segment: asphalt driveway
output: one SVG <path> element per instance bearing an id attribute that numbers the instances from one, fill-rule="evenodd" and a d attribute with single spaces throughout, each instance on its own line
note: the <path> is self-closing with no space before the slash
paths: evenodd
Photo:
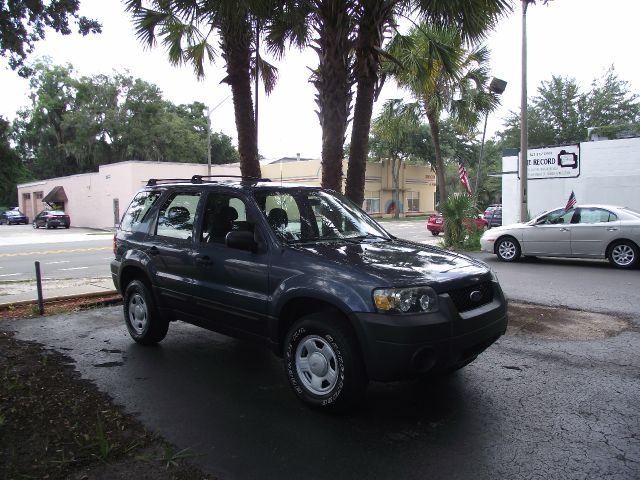
<path id="1" fill-rule="evenodd" d="M 583 341 L 552 341 L 511 332 L 460 373 L 436 380 L 371 385 L 363 408 L 348 416 L 334 417 L 312 411 L 298 402 L 287 386 L 280 360 L 262 348 L 180 323 L 172 323 L 167 339 L 158 347 L 142 347 L 132 343 L 124 326 L 120 306 L 53 317 L 0 323 L 0 328 L 15 330 L 19 339 L 34 340 L 69 355 L 83 376 L 94 381 L 129 412 L 136 413 L 144 424 L 178 446 L 196 454 L 195 460 L 206 470 L 226 479 L 306 478 L 311 479 L 494 479 L 498 478 L 559 479 L 594 478 L 627 479 L 640 477 L 640 330 L 633 323 L 613 337 Z"/>

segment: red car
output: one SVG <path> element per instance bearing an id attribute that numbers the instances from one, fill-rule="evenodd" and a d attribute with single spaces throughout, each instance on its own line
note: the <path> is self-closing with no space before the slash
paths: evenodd
<path id="1" fill-rule="evenodd" d="M 434 214 L 429 216 L 427 223 L 427 229 L 431 232 L 433 236 L 437 236 L 443 231 L 444 227 L 444 220 L 442 214 Z M 468 218 L 464 220 L 464 223 L 467 228 L 471 230 L 472 228 L 483 230 L 487 228 L 488 222 L 482 218 L 478 217 L 473 218 Z"/>

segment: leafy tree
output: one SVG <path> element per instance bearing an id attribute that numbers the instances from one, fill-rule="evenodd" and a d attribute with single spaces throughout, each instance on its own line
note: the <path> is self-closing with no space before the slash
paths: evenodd
<path id="1" fill-rule="evenodd" d="M 372 153 L 379 159 L 388 159 L 391 163 L 391 168 L 393 187 L 393 201 L 396 207 L 400 206 L 399 189 L 399 178 L 400 170 L 404 161 L 411 157 L 420 141 L 421 129 L 418 108 L 417 104 L 405 104 L 398 100 L 389 100 L 384 104 L 382 113 L 373 121 L 372 132 L 375 139 L 372 145 Z M 396 208 L 394 216 L 398 218 L 400 208 Z"/>
<path id="2" fill-rule="evenodd" d="M 24 62 L 33 49 L 36 42 L 45 38 L 46 29 L 50 28 L 57 32 L 67 35 L 71 33 L 70 22 L 76 23 L 80 34 L 101 33 L 101 24 L 97 21 L 77 14 L 79 7 L 79 0 L 10 0 L 0 2 L 0 55 L 9 58 L 9 65 L 14 70 L 19 70 L 19 75 L 28 76 L 32 73 L 30 69 L 24 67 Z"/>
<path id="3" fill-rule="evenodd" d="M 640 123 L 640 106 L 638 94 L 632 93 L 628 82 L 619 79 L 612 66 L 602 77 L 593 81 L 589 91 L 582 93 L 575 79 L 561 76 L 552 76 L 551 81 L 542 81 L 537 90 L 537 95 L 532 98 L 527 110 L 529 146 L 568 144 L 587 140 L 589 128 L 616 126 L 622 131 L 634 130 L 633 125 Z M 519 113 L 513 111 L 505 121 L 506 128 L 499 135 L 505 148 L 517 148 L 520 144 L 520 122 Z"/>
<path id="4" fill-rule="evenodd" d="M 20 112 L 14 124 L 15 136 L 20 154 L 37 176 L 45 178 L 92 171 L 102 164 L 128 160 L 206 162 L 207 122 L 204 113 L 204 104 L 198 102 L 188 105 L 175 105 L 163 99 L 161 91 L 153 84 L 121 74 L 76 78 L 71 66 L 55 66 L 43 61 L 34 66 L 35 75 L 31 79 L 33 106 Z"/>
<path id="5" fill-rule="evenodd" d="M 239 154 L 236 148 L 233 146 L 231 137 L 228 136 L 221 132 L 217 133 L 211 133 L 211 160 L 212 164 L 226 164 L 239 162 Z"/>
<path id="6" fill-rule="evenodd" d="M 226 66 L 227 76 L 223 81 L 231 87 L 233 99 L 240 157 L 240 168 L 243 176 L 260 177 L 260 167 L 258 156 L 257 135 L 251 91 L 251 74 L 256 75 L 259 67 L 267 93 L 271 92 L 277 77 L 276 70 L 257 55 L 257 41 L 256 24 L 270 14 L 274 2 L 262 0 L 231 0 L 209 1 L 187 0 L 125 0 L 126 7 L 133 15 L 139 40 L 151 47 L 155 45 L 159 36 L 166 48 L 170 62 L 174 64 L 191 64 L 199 78 L 204 77 L 204 63 L 214 59 L 218 49 L 209 42 L 211 37 L 219 39 L 218 47 Z"/>
<path id="7" fill-rule="evenodd" d="M 28 181 L 31 177 L 30 173 L 21 160 L 17 152 L 11 147 L 10 140 L 10 123 L 0 116 L 0 208 L 13 206 L 17 205 L 16 189 L 18 184 Z"/>
<path id="8" fill-rule="evenodd" d="M 447 197 L 446 190 L 445 165 L 440 142 L 440 118 L 444 110 L 448 112 L 457 127 L 464 131 L 474 130 L 480 115 L 494 109 L 498 103 L 498 96 L 488 91 L 488 50 L 482 46 L 467 50 L 463 47 L 463 38 L 457 29 L 449 28 L 435 28 L 424 23 L 411 30 L 406 37 L 397 35 L 388 47 L 389 53 L 403 64 L 401 68 L 394 64 L 389 68 L 399 85 L 408 89 L 420 104 L 428 121 L 435 152 L 435 167 L 441 205 Z"/>

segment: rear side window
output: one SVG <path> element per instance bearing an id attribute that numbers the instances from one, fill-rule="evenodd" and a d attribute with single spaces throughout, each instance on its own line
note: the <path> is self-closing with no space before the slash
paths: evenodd
<path id="1" fill-rule="evenodd" d="M 127 210 L 124 214 L 121 222 L 120 229 L 124 231 L 134 231 L 138 225 L 142 222 L 150 209 L 160 196 L 160 191 L 142 191 L 137 194 L 132 201 Z"/>

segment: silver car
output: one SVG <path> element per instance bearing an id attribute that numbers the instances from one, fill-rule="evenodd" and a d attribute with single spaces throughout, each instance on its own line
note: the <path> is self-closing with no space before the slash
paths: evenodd
<path id="1" fill-rule="evenodd" d="M 640 258 L 640 213 L 629 208 L 604 205 L 580 205 L 568 210 L 558 208 L 545 213 L 524 224 L 514 224 L 490 229 L 485 232 L 481 239 L 482 251 L 496 254 L 499 260 L 507 262 L 517 261 L 521 255 L 585 258 L 608 258 L 612 265 L 619 268 L 632 268 L 639 264 Z"/>

